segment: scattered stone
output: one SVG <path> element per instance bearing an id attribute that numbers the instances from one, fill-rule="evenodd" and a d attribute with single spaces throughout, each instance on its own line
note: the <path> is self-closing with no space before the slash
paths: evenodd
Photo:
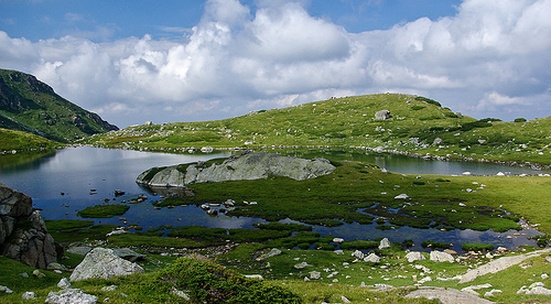
<path id="1" fill-rule="evenodd" d="M 119 257 L 129 261 L 131 262 L 142 261 L 146 259 L 146 255 L 140 254 L 131 249 L 127 248 L 119 248 L 117 249 L 113 249 L 114 253 Z"/>
<path id="2" fill-rule="evenodd" d="M 419 284 L 423 284 L 429 282 L 433 281 L 431 280 L 433 279 L 429 276 L 427 276 L 422 279 L 416 282 Z"/>
<path id="3" fill-rule="evenodd" d="M 459 303 L 464 304 L 490 304 L 494 302 L 492 302 L 474 295 L 450 288 L 430 287 L 419 287 L 419 289 L 412 292 L 407 295 L 406 294 L 406 298 L 426 298 L 432 300 L 438 300 L 444 304 L 455 304 Z"/>
<path id="4" fill-rule="evenodd" d="M 191 299 L 189 295 L 183 291 L 179 290 L 174 287 L 172 287 L 171 292 L 177 296 L 181 298 L 186 302 L 189 302 Z"/>
<path id="5" fill-rule="evenodd" d="M 378 263 L 380 262 L 380 257 L 378 256 L 374 253 L 370 253 L 368 256 L 363 259 L 365 262 Z"/>
<path id="6" fill-rule="evenodd" d="M 388 238 L 384 237 L 386 238 L 383 238 L 380 242 L 380 243 L 378 247 L 379 250 L 387 248 L 390 248 L 391 246 L 391 244 Z"/>
<path id="7" fill-rule="evenodd" d="M 36 293 L 34 292 L 27 291 L 22 294 L 22 299 L 25 300 L 32 300 L 36 299 Z"/>
<path id="8" fill-rule="evenodd" d="M 304 261 L 298 264 L 296 264 L 293 266 L 294 268 L 299 270 L 302 269 L 307 268 L 305 267 L 309 266 L 307 262 Z"/>
<path id="9" fill-rule="evenodd" d="M 352 254 L 352 256 L 358 259 L 363 260 L 365 258 L 365 254 L 361 251 L 359 250 L 355 250 Z"/>
<path id="10" fill-rule="evenodd" d="M 259 280 L 263 280 L 263 276 L 259 274 L 250 274 L 248 275 L 244 275 L 244 277 L 251 279 Z"/>
<path id="11" fill-rule="evenodd" d="M 447 253 L 451 255 L 456 255 L 458 254 L 457 251 L 450 249 L 446 249 L 442 251 L 445 253 Z"/>
<path id="12" fill-rule="evenodd" d="M 492 288 L 492 285 L 488 283 L 487 284 L 475 285 L 466 287 L 460 290 L 463 292 L 467 292 L 477 296 L 479 296 L 479 293 L 476 291 L 482 289 L 487 289 Z"/>
<path id="13" fill-rule="evenodd" d="M 136 263 L 130 262 L 119 257 L 110 249 L 100 248 L 96 248 L 86 255 L 84 259 L 74 270 L 70 277 L 70 281 L 76 281 L 94 278 L 108 279 L 117 276 L 122 276 L 137 273 L 143 273 L 144 269 Z"/>
<path id="14" fill-rule="evenodd" d="M 338 255 L 344 255 L 344 250 L 342 250 L 338 249 L 340 250 L 335 250 L 334 253 Z"/>
<path id="15" fill-rule="evenodd" d="M 349 299 L 344 296 L 341 296 L 341 301 L 344 303 L 352 303 Z"/>
<path id="16" fill-rule="evenodd" d="M 0 285 L 0 292 L 5 292 L 7 294 L 11 294 L 14 292 L 11 289 L 6 286 Z"/>
<path id="17" fill-rule="evenodd" d="M 485 293 L 484 296 L 485 297 L 493 297 L 498 293 L 502 293 L 502 290 L 497 289 L 493 289 L 490 291 Z"/>
<path id="18" fill-rule="evenodd" d="M 47 269 L 56 271 L 54 270 L 68 271 L 68 268 L 60 263 L 55 262 L 53 263 L 48 264 Z"/>
<path id="19" fill-rule="evenodd" d="M 272 248 L 269 252 L 263 254 L 256 258 L 257 261 L 262 261 L 267 259 L 281 254 L 282 252 L 281 250 L 276 248 Z"/>
<path id="20" fill-rule="evenodd" d="M 426 259 L 422 254 L 421 252 L 417 252 L 413 251 L 415 252 L 409 252 L 405 257 L 408 261 L 410 263 L 417 261 L 425 260 Z"/>
<path id="21" fill-rule="evenodd" d="M 428 268 L 422 265 L 414 265 L 415 268 L 422 271 L 424 273 L 433 273 L 431 272 L 433 271 Z"/>
<path id="22" fill-rule="evenodd" d="M 61 289 L 66 289 L 71 288 L 71 284 L 68 279 L 64 277 L 57 283 L 57 287 Z"/>
<path id="23" fill-rule="evenodd" d="M 73 303 L 86 304 L 95 304 L 97 300 L 97 297 L 89 294 L 84 293 L 81 289 L 67 289 L 57 292 L 49 292 L 49 293 L 44 303 L 61 304 Z"/>
<path id="24" fill-rule="evenodd" d="M 544 280 L 548 279 L 549 277 L 550 276 L 546 273 L 542 273 L 541 275 L 541 279 Z"/>
<path id="25" fill-rule="evenodd" d="M 452 255 L 448 253 L 443 252 L 434 250 L 430 252 L 430 259 L 431 261 L 440 262 L 448 262 L 453 263 L 454 261 L 454 259 Z"/>
<path id="26" fill-rule="evenodd" d="M 34 269 L 36 270 L 33 270 L 32 275 L 39 279 L 44 278 L 47 276 L 39 270 L 38 269 Z"/>
<path id="27" fill-rule="evenodd" d="M 25 272 L 21 273 L 18 275 L 23 278 L 29 278 L 29 274 Z"/>
<path id="28" fill-rule="evenodd" d="M 74 254 L 85 256 L 87 254 L 93 249 L 92 247 L 84 246 L 75 246 L 77 247 L 72 247 L 67 249 L 67 252 Z"/>
<path id="29" fill-rule="evenodd" d="M 106 237 L 109 237 L 114 235 L 118 235 L 123 234 L 128 232 L 123 228 L 118 228 L 106 234 Z"/>
<path id="30" fill-rule="evenodd" d="M 390 111 L 386 109 L 382 109 L 384 110 L 377 111 L 375 114 L 375 119 L 378 120 L 387 120 L 391 118 L 393 116 L 390 113 Z"/>
<path id="31" fill-rule="evenodd" d="M 338 244 L 340 244 L 344 242 L 344 239 L 342 238 L 333 238 L 332 242 Z"/>
<path id="32" fill-rule="evenodd" d="M 407 194 L 403 193 L 401 194 L 400 194 L 394 197 L 394 199 L 405 200 L 409 199 L 409 196 Z"/>
<path id="33" fill-rule="evenodd" d="M 108 285 L 110 286 L 105 286 L 101 288 L 101 291 L 104 292 L 110 292 L 114 291 L 119 288 L 118 287 L 117 285 Z"/>
<path id="34" fill-rule="evenodd" d="M 373 285 L 372 284 L 372 288 L 379 292 L 383 292 L 395 289 L 395 287 L 391 285 L 380 283 L 378 283 Z M 365 283 L 364 284 L 365 286 Z"/>
<path id="35" fill-rule="evenodd" d="M 309 272 L 309 278 L 312 280 L 319 280 L 321 277 L 321 273 L 317 271 L 313 271 Z"/>

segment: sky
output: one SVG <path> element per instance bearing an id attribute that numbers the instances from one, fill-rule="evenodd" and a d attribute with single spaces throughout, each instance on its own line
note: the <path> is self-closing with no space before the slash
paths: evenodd
<path id="1" fill-rule="evenodd" d="M 520 117 L 530 119 L 551 116 L 551 4 L 551 0 L 201 0 L 0 0 L 0 68 L 13 69 L 32 74 L 52 87 L 59 95 L 121 127 L 152 121 L 158 123 L 181 121 L 201 121 L 233 117 L 254 111 L 286 107 L 336 97 L 388 92 L 420 95 L 434 99 L 454 111 L 480 119 L 490 117 L 509 121 Z"/>

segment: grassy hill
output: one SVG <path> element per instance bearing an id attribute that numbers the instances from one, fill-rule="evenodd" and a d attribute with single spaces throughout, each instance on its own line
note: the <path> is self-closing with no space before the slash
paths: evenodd
<path id="1" fill-rule="evenodd" d="M 529 121 L 518 119 L 514 122 L 505 122 L 492 118 L 479 120 L 455 113 L 450 109 L 442 107 L 437 101 L 418 96 L 399 94 L 378 94 L 372 95 L 333 98 L 282 109 L 264 110 L 233 118 L 214 121 L 140 125 L 115 132 L 93 136 L 87 142 L 95 145 L 134 149 L 177 152 L 209 146 L 218 149 L 244 148 L 257 149 L 276 147 L 355 147 L 388 152 L 454 159 L 502 161 L 551 165 L 551 117 Z M 374 113 L 387 109 L 392 117 L 386 120 L 377 120 Z"/>
<path id="2" fill-rule="evenodd" d="M 55 93 L 52 88 L 36 79 L 34 76 L 15 71 L 0 69 L 0 127 L 8 129 L 23 131 L 36 134 L 46 138 L 60 142 L 70 142 L 94 134 L 119 129 L 116 127 L 101 119 L 97 114 L 87 111 L 68 101 Z"/>
<path id="3" fill-rule="evenodd" d="M 57 146 L 59 146 L 59 144 L 34 134 L 20 131 L 11 130 L 0 128 L 0 142 L 2 143 L 0 146 L 0 153 L 4 154 L 9 152 L 10 154 L 14 151 L 19 152 L 28 152 L 40 150 L 49 150 L 53 149 Z"/>

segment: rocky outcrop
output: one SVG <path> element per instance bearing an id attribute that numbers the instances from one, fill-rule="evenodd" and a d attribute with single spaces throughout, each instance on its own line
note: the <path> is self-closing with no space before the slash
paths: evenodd
<path id="1" fill-rule="evenodd" d="M 182 187 L 188 184 L 197 183 L 265 179 L 272 176 L 285 177 L 300 181 L 310 179 L 329 174 L 334 171 L 335 167 L 326 159 L 314 159 L 312 160 L 267 153 L 251 153 L 247 152 L 237 156 L 233 156 L 221 163 L 206 166 L 202 163 L 197 163 L 186 166 L 173 166 L 162 168 L 153 168 L 146 171 L 139 175 L 136 182 L 140 184 L 144 184 L 153 187 L 162 187 L 166 186 L 177 187 Z"/>
<path id="2" fill-rule="evenodd" d="M 377 111 L 375 114 L 375 119 L 378 120 L 387 120 L 393 117 L 391 115 L 389 110 L 385 109 L 383 110 Z"/>
<path id="3" fill-rule="evenodd" d="M 21 261 L 31 266 L 44 269 L 51 263 L 55 262 L 58 256 L 55 243 L 53 237 L 48 233 L 42 218 L 37 210 L 33 211 L 31 198 L 23 193 L 16 191 L 0 183 L 0 254 L 13 259 Z"/>
<path id="4" fill-rule="evenodd" d="M 144 269 L 137 264 L 118 257 L 112 249 L 100 248 L 95 248 L 86 255 L 84 259 L 74 270 L 69 279 L 71 282 L 95 278 L 108 279 L 112 277 L 129 275 L 135 273 L 143 273 Z"/>

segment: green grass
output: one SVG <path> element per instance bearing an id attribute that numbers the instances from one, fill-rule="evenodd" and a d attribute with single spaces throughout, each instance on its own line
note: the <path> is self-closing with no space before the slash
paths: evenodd
<path id="1" fill-rule="evenodd" d="M 45 223 L 49 233 L 53 236 L 57 243 L 69 243 L 87 240 L 104 240 L 107 233 L 112 231 L 118 226 L 105 224 L 99 225 L 94 225 L 93 221 L 79 220 L 46 220 Z"/>
<path id="2" fill-rule="evenodd" d="M 111 218 L 111 217 L 123 215 L 130 207 L 126 205 L 114 204 L 107 204 L 101 205 L 91 206 L 77 212 L 77 215 L 84 218 Z"/>
<path id="3" fill-rule="evenodd" d="M 45 153 L 50 152 L 64 145 L 54 142 L 34 134 L 25 132 L 0 128 L 0 142 L 2 143 L 0 146 L 0 152 L 7 152 L 7 156 L 3 155 L 0 157 L 7 157 L 13 154 L 12 152 L 21 153 Z"/>
<path id="4" fill-rule="evenodd" d="M 85 141 L 95 145 L 170 152 L 184 152 L 191 148 L 209 146 L 220 149 L 234 148 L 261 149 L 297 146 L 304 146 L 381 148 L 387 151 L 398 151 L 414 155 L 442 156 L 449 159 L 464 160 L 468 159 L 542 164 L 551 166 L 551 148 L 548 144 L 551 137 L 551 117 L 529 121 L 505 122 L 492 118 L 477 120 L 471 117 L 456 115 L 449 109 L 441 107 L 440 103 L 423 97 L 401 94 L 373 94 L 375 95 L 354 96 L 313 102 L 288 108 L 260 111 L 237 117 L 217 121 L 187 122 L 131 127 L 115 132 L 93 136 Z M 374 120 L 374 114 L 381 109 L 389 109 L 393 117 L 385 121 Z M 438 138 L 440 143 L 434 144 Z"/>

